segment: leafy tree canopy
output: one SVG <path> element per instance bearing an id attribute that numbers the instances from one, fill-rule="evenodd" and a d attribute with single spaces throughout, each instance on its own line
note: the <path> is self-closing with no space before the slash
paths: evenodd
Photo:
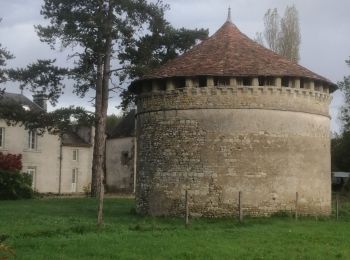
<path id="1" fill-rule="evenodd" d="M 94 115 L 81 107 L 72 107 L 58 109 L 52 112 L 47 112 L 43 110 L 29 110 L 25 109 L 22 105 L 16 102 L 10 101 L 4 102 L 3 100 L 0 104 L 0 118 L 4 119 L 9 126 L 17 126 L 15 125 L 23 126 L 27 129 L 32 130 L 36 130 L 40 134 L 47 132 L 54 134 L 61 134 L 73 130 L 74 126 L 78 125 L 83 126 L 92 126 L 94 121 Z"/>
<path id="2" fill-rule="evenodd" d="M 341 134 L 335 136 L 332 140 L 332 146 L 331 150 L 332 154 L 332 171 L 350 171 L 350 75 L 345 77 L 344 76 L 344 80 L 337 83 L 344 96 L 345 100 L 344 104 L 341 109 L 341 113 L 340 118 L 342 121 L 343 125 Z M 350 66 L 350 59 L 345 62 Z"/>
<path id="3" fill-rule="evenodd" d="M 340 135 L 337 135 L 336 137 L 332 139 L 331 148 L 332 167 L 332 171 L 345 171 L 350 172 L 350 132 L 345 132 Z"/>
<path id="4" fill-rule="evenodd" d="M 111 114 L 113 115 L 109 115 L 107 116 L 106 129 L 106 133 L 110 135 L 116 126 L 119 124 L 123 117 L 119 115 Z"/>
<path id="5" fill-rule="evenodd" d="M 344 132 L 350 132 L 350 75 L 345 77 L 343 81 L 338 83 L 338 85 L 343 94 L 344 94 L 345 102 L 341 109 L 341 119 L 343 123 L 343 128 Z M 350 57 L 346 62 L 350 68 Z"/>
<path id="6" fill-rule="evenodd" d="M 6 67 L 6 61 L 15 57 L 5 48 L 0 44 L 0 84 L 5 82 L 9 79 L 8 78 Z M 2 19 L 0 17 L 0 23 Z"/>
<path id="7" fill-rule="evenodd" d="M 134 100 L 132 95 L 125 88 L 131 80 L 141 77 L 148 72 L 191 48 L 198 40 L 202 40 L 208 37 L 208 30 L 200 29 L 191 30 L 183 28 L 177 29 L 173 28 L 164 18 L 164 11 L 169 8 L 161 1 L 150 3 L 144 0 L 126 0 L 122 1 L 90 0 L 83 1 L 77 0 L 45 0 L 40 13 L 51 23 L 47 26 L 39 25 L 35 26 L 41 41 L 49 44 L 52 49 L 60 49 L 71 48 L 72 54 L 66 57 L 72 61 L 70 68 L 60 68 L 55 65 L 55 60 L 40 60 L 27 66 L 26 68 L 11 70 L 10 75 L 11 80 L 20 82 L 20 87 L 28 89 L 33 92 L 41 91 L 47 94 L 51 103 L 55 104 L 65 88 L 64 79 L 68 78 L 73 80 L 74 92 L 83 98 L 89 90 L 96 91 L 98 68 L 98 57 L 105 58 L 106 37 L 111 37 L 113 47 L 111 51 L 113 62 L 109 74 L 112 85 L 108 90 L 120 93 L 122 100 L 121 107 L 125 110 Z M 113 12 L 108 14 L 109 6 Z"/>
<path id="8" fill-rule="evenodd" d="M 65 68 L 60 68 L 54 65 L 56 60 L 39 60 L 35 63 L 30 64 L 24 68 L 12 69 L 8 70 L 9 78 L 13 81 L 19 81 L 21 89 L 27 88 L 34 93 L 38 92 L 46 94 L 49 101 L 54 105 L 57 103 L 58 99 L 63 93 L 65 86 L 63 83 L 63 80 L 66 76 L 69 70 Z"/>
<path id="9" fill-rule="evenodd" d="M 301 39 L 299 24 L 299 16 L 296 8 L 293 4 L 292 6 L 287 6 L 283 18 L 280 17 L 276 8 L 272 9 L 268 9 L 264 16 L 264 26 L 265 28 L 263 33 L 259 32 L 256 33 L 255 41 L 264 46 L 265 41 L 269 49 L 275 52 L 294 62 L 298 62 L 300 58 L 299 50 Z"/>

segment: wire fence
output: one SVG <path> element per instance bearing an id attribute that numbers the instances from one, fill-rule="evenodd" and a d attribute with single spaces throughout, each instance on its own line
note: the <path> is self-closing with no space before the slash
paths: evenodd
<path id="1" fill-rule="evenodd" d="M 350 193 L 338 192 L 332 192 L 331 209 L 331 214 L 329 215 L 320 214 L 306 215 L 300 211 L 299 204 L 299 194 L 300 193 L 296 192 L 295 197 L 295 204 L 294 209 L 287 212 L 273 214 L 270 216 L 288 216 L 295 219 L 297 221 L 301 218 L 314 218 L 317 220 L 321 219 L 326 220 L 339 221 L 350 220 Z M 244 220 L 244 218 L 250 216 L 248 212 L 244 212 L 244 207 L 243 192 L 239 190 L 238 195 L 237 216 L 237 220 L 242 223 Z M 190 193 L 187 189 L 185 192 L 185 222 L 186 228 L 190 223 L 191 214 L 190 209 Z"/>

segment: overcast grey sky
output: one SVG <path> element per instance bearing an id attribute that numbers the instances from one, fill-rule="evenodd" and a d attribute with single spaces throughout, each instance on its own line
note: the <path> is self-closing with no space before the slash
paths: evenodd
<path id="1" fill-rule="evenodd" d="M 254 38 L 256 31 L 263 31 L 263 16 L 268 8 L 278 8 L 279 13 L 283 14 L 284 10 L 287 5 L 295 4 L 299 12 L 302 39 L 301 48 L 301 59 L 300 64 L 319 74 L 324 76 L 335 82 L 342 80 L 343 76 L 350 74 L 350 69 L 344 62 L 350 55 L 350 17 L 349 13 L 350 7 L 350 0 L 265 0 L 163 0 L 172 7 L 166 14 L 167 19 L 176 27 L 197 28 L 209 28 L 211 36 L 226 20 L 228 6 L 232 7 L 232 19 L 241 31 L 251 38 Z M 16 58 L 8 64 L 12 66 L 23 66 L 40 58 L 57 58 L 59 64 L 63 65 L 67 62 L 64 53 L 53 51 L 46 45 L 40 42 L 32 25 L 45 23 L 40 14 L 40 7 L 43 0 L 0 0 L 0 17 L 4 18 L 0 26 L 0 42 L 15 54 Z M 68 87 L 64 96 L 59 99 L 59 106 L 76 105 L 84 105 L 92 109 L 88 102 L 89 96 L 83 101 L 72 94 Z M 333 131 L 339 129 L 339 122 L 337 118 L 337 112 L 342 102 L 342 95 L 337 91 L 334 96 L 331 106 L 332 124 Z M 111 101 L 109 113 L 117 113 L 115 106 L 120 103 L 116 95 Z M 16 87 L 7 86 L 7 91 L 18 92 Z"/>

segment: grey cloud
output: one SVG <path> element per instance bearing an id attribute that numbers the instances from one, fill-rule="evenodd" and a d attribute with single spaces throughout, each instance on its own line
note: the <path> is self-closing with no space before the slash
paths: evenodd
<path id="1" fill-rule="evenodd" d="M 334 82 L 342 80 L 343 76 L 350 74 L 350 68 L 346 66 L 344 60 L 350 56 L 350 35 L 348 31 L 350 27 L 350 17 L 348 13 L 350 9 L 350 1 L 346 0 L 331 1 L 327 0 L 297 0 L 293 1 L 285 0 L 180 0 L 167 0 L 171 8 L 165 15 L 175 27 L 200 28 L 209 28 L 211 35 L 225 22 L 228 6 L 232 7 L 232 19 L 241 31 L 253 39 L 255 32 L 263 30 L 263 16 L 268 8 L 278 8 L 280 14 L 283 14 L 285 7 L 294 3 L 299 11 L 302 35 L 301 56 L 301 64 L 311 70 L 328 78 Z M 63 65 L 67 63 L 64 53 L 52 52 L 49 47 L 39 41 L 32 25 L 46 23 L 40 15 L 41 0 L 0 0 L 0 16 L 4 19 L 0 26 L 0 42 L 16 55 L 16 59 L 9 64 L 13 66 L 22 66 L 39 58 L 58 58 L 58 62 Z M 341 94 L 337 91 L 334 96 L 331 106 L 332 124 L 332 129 L 339 130 L 339 123 L 337 119 L 337 112 L 343 101 Z M 60 100 L 60 105 L 79 104 L 89 105 L 87 97 L 83 102 L 77 97 L 70 93 L 72 89 L 68 88 L 65 95 Z M 112 98 L 109 112 L 118 112 L 114 107 L 120 102 L 116 96 Z"/>

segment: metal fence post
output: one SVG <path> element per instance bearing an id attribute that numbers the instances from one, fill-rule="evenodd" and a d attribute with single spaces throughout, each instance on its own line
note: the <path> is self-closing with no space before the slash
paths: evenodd
<path id="1" fill-rule="evenodd" d="M 186 210 L 185 215 L 185 220 L 186 228 L 189 224 L 189 212 L 188 197 L 188 191 L 186 188 L 185 195 L 185 206 Z"/>
<path id="2" fill-rule="evenodd" d="M 296 193 L 295 208 L 295 219 L 298 220 L 298 198 L 299 196 L 297 191 Z"/>

